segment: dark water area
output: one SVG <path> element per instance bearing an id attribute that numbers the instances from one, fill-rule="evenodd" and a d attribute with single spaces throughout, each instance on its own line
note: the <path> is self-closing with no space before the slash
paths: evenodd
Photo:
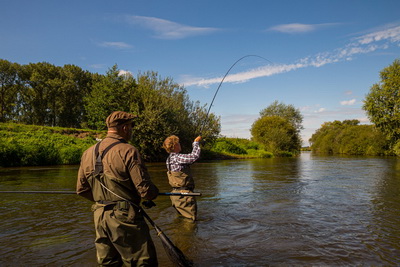
<path id="1" fill-rule="evenodd" d="M 194 223 L 177 216 L 170 204 L 169 197 L 159 196 L 155 201 L 158 206 L 146 211 L 153 220 L 175 244 L 198 266 L 400 266 L 400 162 L 397 158 L 317 156 L 304 152 L 299 158 L 283 158 L 197 162 L 192 167 L 196 184 L 195 192 L 201 192 L 202 196 L 197 198 L 199 209 L 199 221 Z M 90 202 L 75 195 L 53 194 L 11 194 L 1 193 L 0 198 L 0 266 L 96 266 L 93 223 Z M 50 167 L 0 168 L 0 190 L 39 190 L 74 191 L 78 166 L 52 166 Z M 164 192 L 170 191 L 164 163 L 153 163 L 147 165 L 154 183 Z M 156 247 L 160 266 L 172 266 L 155 231 L 151 228 L 152 237 Z"/>

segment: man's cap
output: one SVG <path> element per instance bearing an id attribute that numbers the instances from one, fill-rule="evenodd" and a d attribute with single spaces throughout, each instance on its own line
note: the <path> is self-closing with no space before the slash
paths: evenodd
<path id="1" fill-rule="evenodd" d="M 137 117 L 137 116 L 126 112 L 120 111 L 114 111 L 107 117 L 106 122 L 107 127 L 110 128 L 116 127 L 127 123 L 132 122 L 133 119 Z"/>

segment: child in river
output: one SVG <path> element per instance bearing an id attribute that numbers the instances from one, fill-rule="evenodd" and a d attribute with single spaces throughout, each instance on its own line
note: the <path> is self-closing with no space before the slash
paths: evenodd
<path id="1" fill-rule="evenodd" d="M 199 158 L 201 150 L 200 147 L 201 136 L 196 137 L 193 143 L 192 153 L 186 154 L 181 153 L 181 146 L 179 142 L 179 137 L 172 135 L 165 139 L 162 147 L 170 154 L 166 161 L 168 172 L 167 172 L 169 183 L 172 187 L 172 192 L 189 193 L 193 192 L 195 185 L 190 169 L 190 165 L 194 163 Z M 172 205 L 178 213 L 185 217 L 195 221 L 197 217 L 197 204 L 194 196 L 170 196 Z"/>

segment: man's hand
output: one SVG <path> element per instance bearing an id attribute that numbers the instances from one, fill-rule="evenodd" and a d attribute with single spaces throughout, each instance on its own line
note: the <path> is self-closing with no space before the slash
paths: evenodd
<path id="1" fill-rule="evenodd" d="M 203 139 L 201 138 L 203 137 L 200 136 L 196 137 L 197 138 L 193 141 L 195 142 L 199 142 Z"/>

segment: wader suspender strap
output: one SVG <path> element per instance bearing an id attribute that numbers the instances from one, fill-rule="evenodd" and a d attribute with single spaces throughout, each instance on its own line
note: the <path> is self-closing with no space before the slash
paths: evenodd
<path id="1" fill-rule="evenodd" d="M 101 173 L 103 173 L 103 168 L 102 159 L 104 156 L 111 148 L 120 143 L 128 143 L 124 140 L 122 140 L 118 139 L 118 141 L 114 143 L 113 143 L 106 148 L 100 156 L 99 152 L 99 148 L 100 142 L 96 144 L 94 152 L 96 157 L 95 169 L 94 174 L 95 172 L 95 177 L 99 177 L 97 175 Z M 139 213 L 141 211 L 141 207 L 137 205 L 131 201 L 117 194 L 109 189 L 102 183 L 100 179 L 98 179 L 98 180 L 103 188 L 112 194 L 118 197 L 123 200 L 127 201 L 128 202 L 132 205 L 137 207 L 139 209 Z"/>
<path id="2" fill-rule="evenodd" d="M 96 176 L 101 173 L 103 173 L 103 168 L 102 159 L 104 156 L 111 148 L 120 143 L 126 143 L 126 141 L 124 140 L 118 140 L 117 142 L 113 143 L 106 148 L 101 155 L 99 152 L 99 146 L 101 142 L 97 143 L 95 147 L 95 151 L 94 151 L 96 158 L 95 169 L 94 173 Z"/>

